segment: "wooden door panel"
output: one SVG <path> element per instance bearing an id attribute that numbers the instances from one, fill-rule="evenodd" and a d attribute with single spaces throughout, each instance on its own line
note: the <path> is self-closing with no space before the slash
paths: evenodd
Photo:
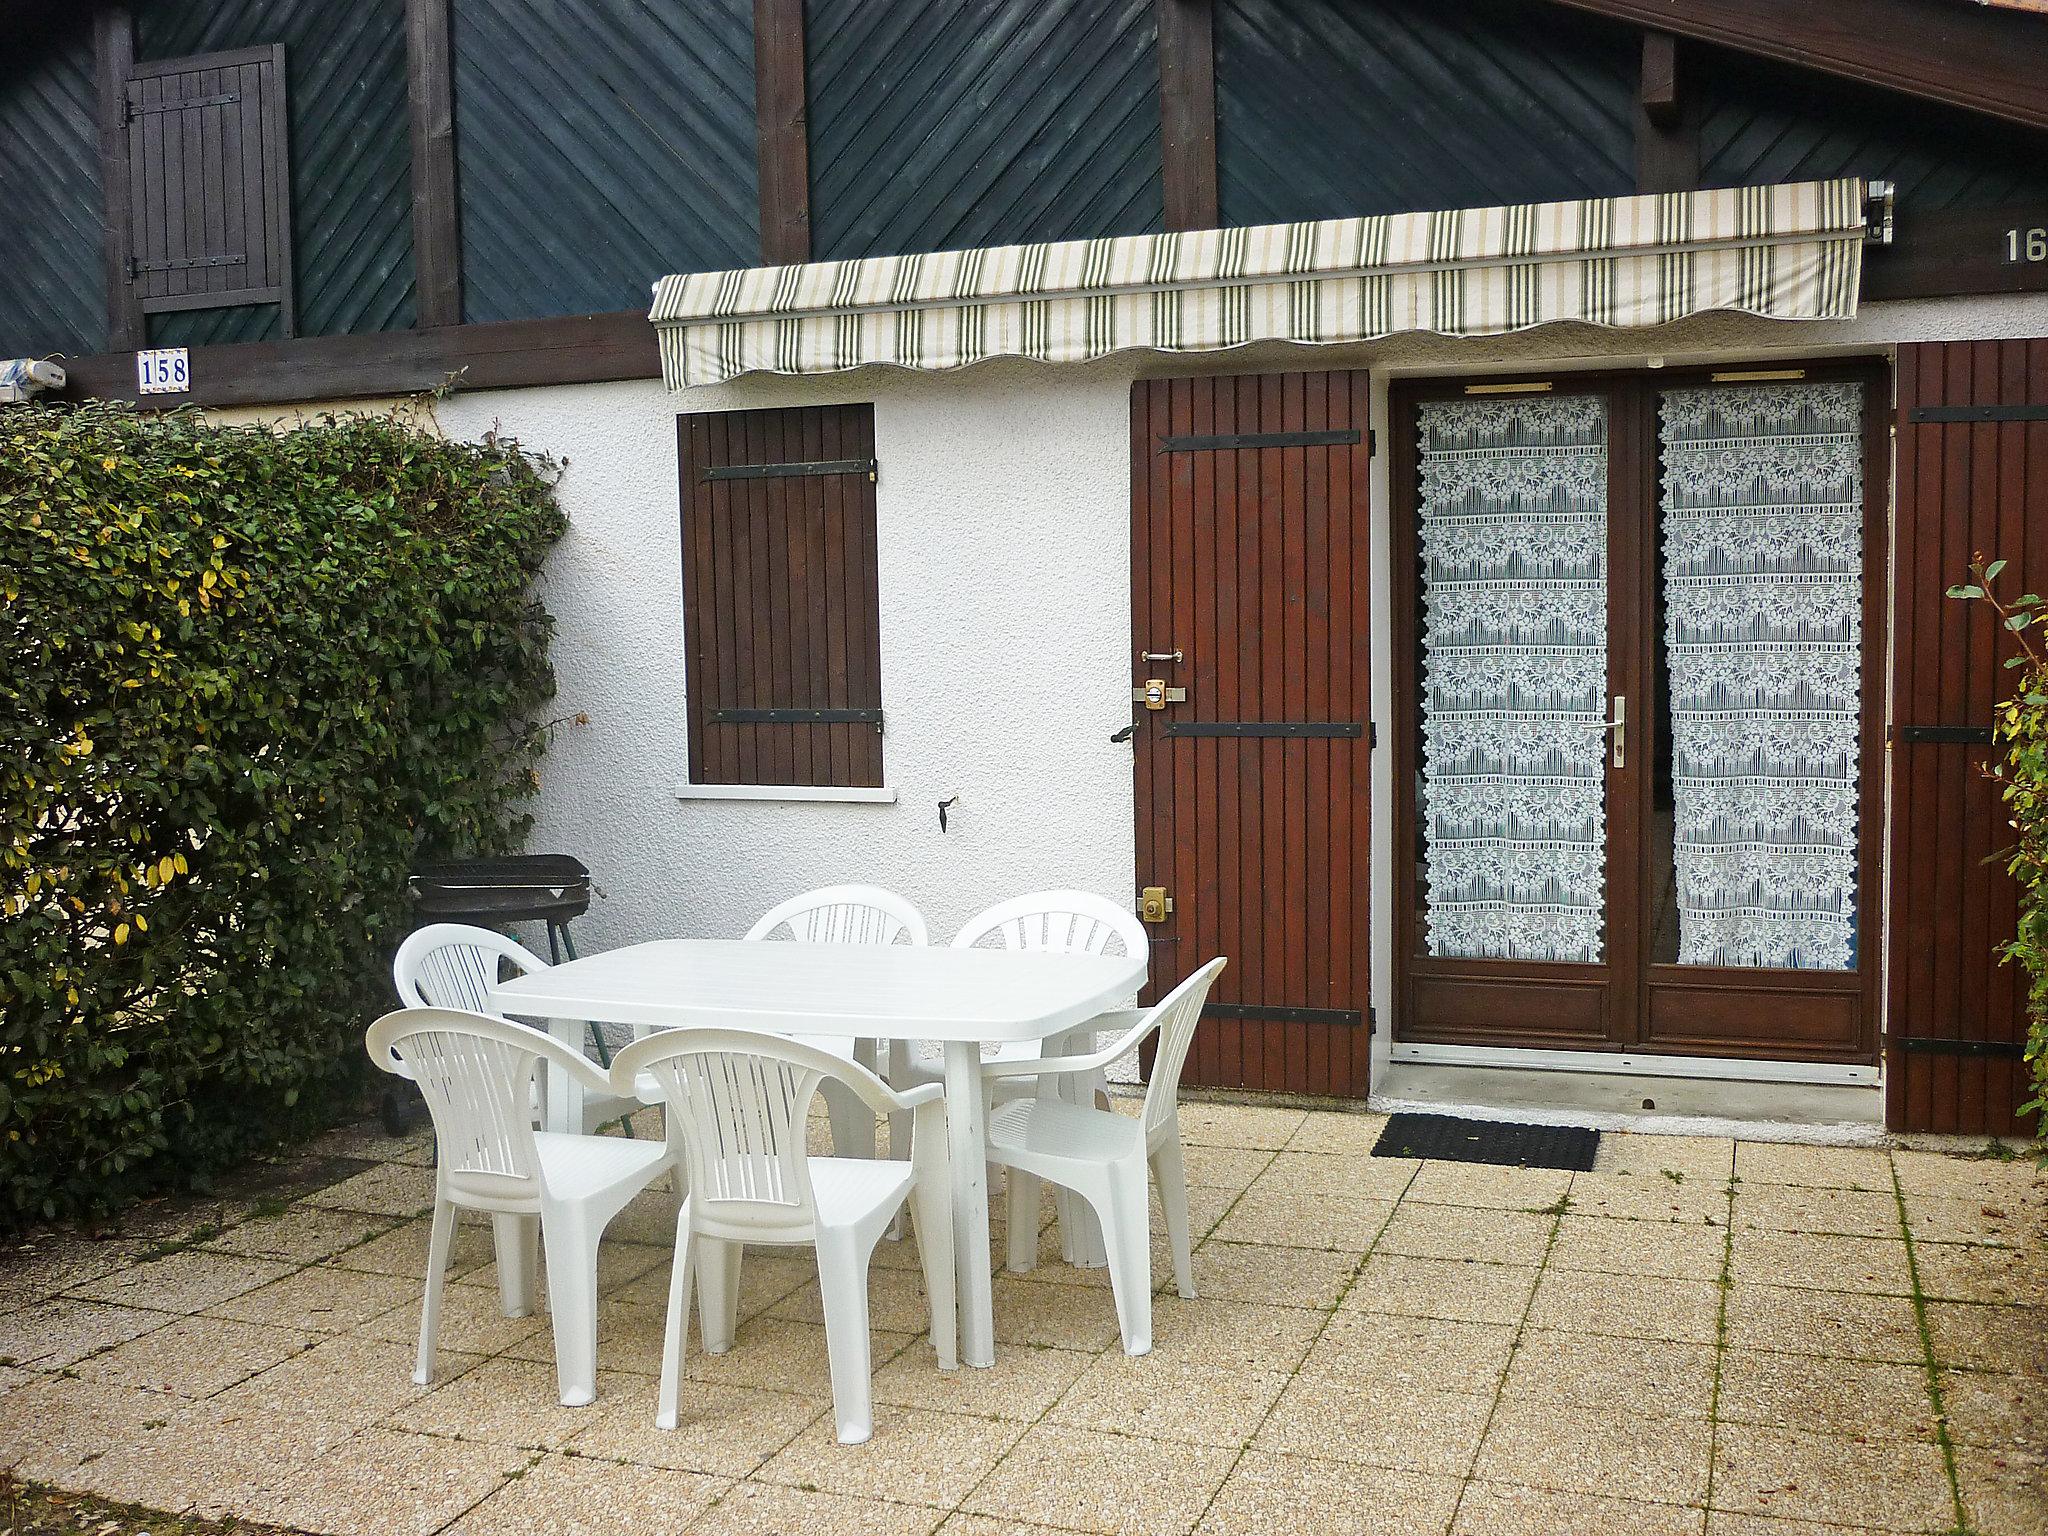
<path id="1" fill-rule="evenodd" d="M 1366 568 L 1367 398 L 1363 373 L 1327 373 L 1141 381 L 1133 387 L 1133 654 L 1181 652 L 1182 660 L 1136 661 L 1134 686 L 1153 676 L 1186 690 L 1186 702 L 1138 712 L 1136 755 L 1138 884 L 1166 886 L 1176 903 L 1170 919 L 1154 928 L 1153 997 L 1213 955 L 1230 957 L 1187 1063 L 1188 1083 L 1350 1097 L 1365 1094 L 1369 1041 L 1366 899 L 1370 731 Z"/>

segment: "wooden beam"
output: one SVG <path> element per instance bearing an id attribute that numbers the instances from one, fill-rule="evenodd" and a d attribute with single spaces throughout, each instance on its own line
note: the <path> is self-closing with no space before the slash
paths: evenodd
<path id="1" fill-rule="evenodd" d="M 1701 162 L 1697 94 L 1683 89 L 1680 76 L 1678 40 L 1668 32 L 1645 31 L 1642 38 L 1640 72 L 1635 115 L 1636 190 L 1641 193 L 1685 191 L 1698 188 Z"/>
<path id="2" fill-rule="evenodd" d="M 805 28 L 802 0 L 755 0 L 756 107 L 761 259 L 767 265 L 802 263 L 811 259 Z"/>
<path id="3" fill-rule="evenodd" d="M 416 325 L 423 327 L 457 325 L 462 320 L 460 216 L 454 136 L 450 0 L 406 0 L 406 33 Z"/>
<path id="4" fill-rule="evenodd" d="M 453 380 L 457 390 L 546 386 L 661 377 L 655 333 L 643 310 L 600 314 L 191 348 L 192 390 L 181 394 L 137 397 L 134 353 L 126 350 L 64 360 L 68 380 L 62 398 L 134 400 L 151 407 L 283 405 L 315 401 L 400 396 L 434 390 Z"/>
<path id="5" fill-rule="evenodd" d="M 2026 259 L 2030 245 L 2038 251 L 2048 240 L 2048 197 L 2029 203 L 1980 208 L 1955 208 L 1920 214 L 1908 210 L 1897 217 L 1893 244 L 1865 246 L 1862 297 L 1867 300 L 2017 292 L 2048 292 L 2048 261 Z"/>
<path id="6" fill-rule="evenodd" d="M 131 270 L 134 228 L 126 104 L 127 83 L 134 69 L 134 32 L 132 15 L 125 5 L 110 5 L 94 12 L 94 50 L 103 210 L 103 257 L 108 347 L 115 350 L 139 348 L 144 342 L 144 321 Z"/>
<path id="7" fill-rule="evenodd" d="M 2009 10 L 1946 0 L 1552 0 L 1571 8 L 1848 78 L 2036 128 L 2048 129 L 2048 21 Z"/>
<path id="8" fill-rule="evenodd" d="M 1157 0 L 1158 51 L 1160 64 L 1163 179 L 1165 225 L 1168 230 L 1207 229 L 1219 226 L 1215 81 L 1212 0 Z"/>

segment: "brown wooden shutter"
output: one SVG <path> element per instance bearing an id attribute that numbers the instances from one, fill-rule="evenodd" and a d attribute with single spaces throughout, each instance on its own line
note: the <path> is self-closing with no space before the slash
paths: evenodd
<path id="1" fill-rule="evenodd" d="M 687 415 L 679 419 L 689 775 L 692 783 L 877 787 L 883 783 L 875 519 L 875 456 L 871 404 Z"/>
<path id="2" fill-rule="evenodd" d="M 1981 773 L 1994 704 L 2014 676 L 2001 665 L 2013 648 L 1986 607 L 1946 598 L 1976 552 L 2010 562 L 2001 580 L 2010 592 L 2048 592 L 2048 339 L 1918 344 L 1899 349 L 1898 392 L 1892 789 L 1886 1055 L 1888 1124 L 1896 1130 L 1989 1134 L 2022 1133 L 2025 976 L 1994 953 L 2016 930 L 2016 890 L 2000 865 L 1984 861 L 2011 841 L 1995 788 Z"/>
<path id="3" fill-rule="evenodd" d="M 294 334 L 285 118 L 283 48 L 270 46 L 141 63 L 127 82 L 125 104 L 133 243 L 129 276 L 144 314 L 202 308 L 277 303 L 286 337 Z"/>

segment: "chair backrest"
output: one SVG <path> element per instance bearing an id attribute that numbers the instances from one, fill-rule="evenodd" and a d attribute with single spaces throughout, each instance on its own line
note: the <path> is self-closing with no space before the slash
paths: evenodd
<path id="1" fill-rule="evenodd" d="M 877 1112 L 891 1105 L 888 1087 L 866 1069 L 796 1040 L 751 1031 L 685 1028 L 654 1033 L 622 1048 L 612 1065 L 613 1084 L 631 1084 L 650 1077 L 662 1093 L 671 1147 L 684 1158 L 694 1218 L 737 1229 L 793 1232 L 814 1222 L 816 1211 L 806 1138 L 811 1103 L 823 1081 L 840 1081 Z"/>
<path id="2" fill-rule="evenodd" d="M 1096 894 L 1075 890 L 1050 890 L 1025 895 L 994 905 L 968 921 L 951 941 L 952 947 L 1050 951 L 1056 953 L 1133 956 L 1143 961 L 1149 954 L 1149 940 L 1142 922 L 1132 912 Z"/>
<path id="3" fill-rule="evenodd" d="M 764 914 L 744 936 L 749 940 L 776 940 L 815 943 L 922 946 L 928 943 L 927 924 L 911 903 L 892 892 L 876 886 L 854 884 L 825 887 L 789 899 Z"/>
<path id="4" fill-rule="evenodd" d="M 439 1176 L 451 1193 L 497 1206 L 536 1203 L 541 1192 L 531 1110 L 535 1070 L 540 1061 L 575 1055 L 545 1034 L 505 1020 L 452 1008 L 412 1007 L 382 1016 L 368 1030 L 365 1044 L 372 1061 L 383 1070 L 411 1075 L 428 1104 L 437 1136 Z"/>
<path id="5" fill-rule="evenodd" d="M 1214 958 L 1185 979 L 1148 1012 L 1133 1034 L 1138 1039 L 1155 1027 L 1159 1035 L 1143 1107 L 1143 1122 L 1148 1136 L 1176 1114 L 1179 1079 L 1208 994 L 1216 978 L 1227 965 L 1227 958 Z"/>
<path id="6" fill-rule="evenodd" d="M 501 979 L 501 963 L 508 962 L 521 974 L 547 968 L 548 963 L 512 939 L 493 931 L 465 924 L 443 923 L 425 926 L 405 938 L 393 961 L 393 980 L 400 999 L 408 1007 L 441 1007 L 499 1017 L 488 1001 L 489 988 Z"/>

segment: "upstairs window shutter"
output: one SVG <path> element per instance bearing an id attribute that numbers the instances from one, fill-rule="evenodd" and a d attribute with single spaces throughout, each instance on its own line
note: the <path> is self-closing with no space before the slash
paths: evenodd
<path id="1" fill-rule="evenodd" d="M 692 784 L 877 787 L 882 785 L 882 717 L 879 660 L 873 407 L 856 405 L 692 414 L 679 418 L 689 774 Z"/>
<path id="2" fill-rule="evenodd" d="M 128 140 L 132 237 L 129 277 L 142 313 L 273 303 L 279 305 L 284 336 L 294 335 L 283 49 L 275 45 L 140 63 L 127 83 L 124 107 Z"/>

